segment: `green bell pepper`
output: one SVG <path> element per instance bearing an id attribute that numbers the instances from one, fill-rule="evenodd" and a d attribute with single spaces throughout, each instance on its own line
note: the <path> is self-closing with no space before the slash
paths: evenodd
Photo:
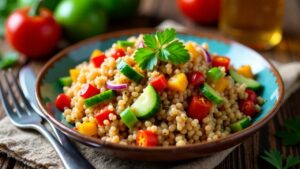
<path id="1" fill-rule="evenodd" d="M 209 71 L 208 69 L 207 76 L 208 80 L 211 81 L 217 81 L 223 77 L 224 77 L 225 74 L 218 68 L 216 67 L 211 68 Z"/>
<path id="2" fill-rule="evenodd" d="M 100 5 L 97 1 L 83 0 L 62 0 L 58 5 L 54 13 L 55 17 L 58 22 L 63 28 L 69 40 L 76 41 L 84 39 L 102 33 L 106 30 L 107 25 L 107 21 L 106 12 L 102 10 Z"/>
<path id="3" fill-rule="evenodd" d="M 52 11 L 53 11 L 61 0 L 44 0 L 41 2 L 41 6 L 49 9 Z M 32 6 L 35 2 L 36 3 L 37 0 L 18 0 L 18 7 Z"/>
<path id="4" fill-rule="evenodd" d="M 127 18 L 135 14 L 136 13 L 139 6 L 140 0 L 97 0 L 101 5 L 108 13 L 110 18 L 115 19 L 122 19 Z"/>

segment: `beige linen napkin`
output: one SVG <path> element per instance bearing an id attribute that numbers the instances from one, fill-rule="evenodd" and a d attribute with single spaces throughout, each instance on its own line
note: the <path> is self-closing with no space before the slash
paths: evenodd
<path id="1" fill-rule="evenodd" d="M 57 155 L 49 143 L 39 134 L 37 132 L 20 130 L 11 124 L 7 117 L 0 121 L 0 152 L 4 153 L 26 164 L 35 168 L 64 169 Z M 132 161 L 123 160 L 109 156 L 103 155 L 100 150 L 97 150 L 78 143 L 76 144 L 84 156 L 98 169 L 124 169 L 128 168 L 132 169 L 163 168 L 174 168 L 179 169 L 183 168 L 198 169 L 211 169 L 215 167 L 224 160 L 224 159 L 234 148 L 234 147 L 223 151 L 208 157 L 202 158 L 195 160 L 182 162 L 161 164 L 155 163 Z M 274 62 L 283 78 L 286 89 L 286 98 L 298 88 L 300 84 L 299 73 L 300 75 L 300 63 L 281 64 L 281 63 Z M 176 22 L 168 21 L 159 26 L 161 27 L 170 26 L 176 27 Z M 185 28 L 181 26 L 181 30 Z M 0 111 L 4 111 L 1 108 Z"/>

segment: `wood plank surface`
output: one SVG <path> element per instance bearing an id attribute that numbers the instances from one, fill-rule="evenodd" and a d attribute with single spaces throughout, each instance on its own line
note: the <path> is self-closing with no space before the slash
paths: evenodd
<path id="1" fill-rule="evenodd" d="M 274 137 L 274 133 L 278 130 L 282 128 L 285 119 L 300 116 L 300 90 L 293 93 L 293 94 L 282 106 L 275 117 L 257 133 L 247 139 L 228 156 L 216 169 L 267 169 L 272 167 L 261 159 L 260 156 L 264 150 L 273 149 L 277 149 L 282 152 L 285 156 L 289 155 L 300 156 L 300 145 L 288 147 L 283 146 L 279 139 Z M 284 29 L 284 40 L 274 49 L 261 53 L 264 57 L 287 63 L 289 62 L 300 61 L 300 1 L 295 0 L 286 1 L 286 11 Z M 171 18 L 191 27 L 201 30 L 216 31 L 216 26 L 209 27 L 209 28 L 193 24 L 181 15 L 179 14 L 177 9 L 173 2 L 169 0 L 159 1 L 163 4 L 157 5 L 157 1 L 153 0 L 148 0 L 142 3 L 149 3 L 151 6 L 142 5 L 141 16 L 134 18 L 128 22 L 116 23 L 112 22 L 109 30 L 112 31 L 122 28 L 145 27 L 154 27 L 164 19 L 167 18 Z M 29 169 L 31 168 L 13 159 L 8 157 L 4 154 L 0 154 L 0 169 Z M 7 49 L 7 45 L 0 39 L 0 51 L 2 52 Z M 156 15 L 149 17 L 151 10 L 157 11 Z M 165 10 L 165 5 L 168 5 L 170 13 Z M 0 119 L 4 117 L 0 110 Z"/>

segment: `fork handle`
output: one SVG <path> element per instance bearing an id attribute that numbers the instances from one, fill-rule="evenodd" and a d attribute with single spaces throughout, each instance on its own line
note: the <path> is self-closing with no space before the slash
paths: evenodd
<path id="1" fill-rule="evenodd" d="M 42 124 L 38 124 L 40 125 L 36 125 L 35 127 L 51 144 L 54 148 L 61 160 L 66 169 L 94 169 L 94 168 L 83 156 L 76 154 L 78 153 L 73 153 L 65 150 L 65 149 L 55 138 Z"/>

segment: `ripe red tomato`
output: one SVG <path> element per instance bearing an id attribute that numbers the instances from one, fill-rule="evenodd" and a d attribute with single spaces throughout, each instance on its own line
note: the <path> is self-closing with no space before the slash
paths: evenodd
<path id="1" fill-rule="evenodd" d="M 18 51 L 31 58 L 36 58 L 49 55 L 56 47 L 58 41 L 60 40 L 61 30 L 50 11 L 46 9 L 40 9 L 37 16 L 30 16 L 29 14 L 30 8 L 21 8 L 12 13 L 8 18 L 5 25 L 5 35 L 6 39 L 10 44 L 13 47 Z"/>
<path id="2" fill-rule="evenodd" d="M 249 100 L 241 100 L 239 103 L 239 107 L 240 111 L 244 113 L 246 115 L 252 117 L 254 117 L 258 112 L 256 111 L 255 104 L 253 101 Z"/>
<path id="3" fill-rule="evenodd" d="M 245 92 L 248 94 L 247 100 L 250 100 L 254 102 L 255 103 L 257 103 L 257 97 L 256 93 L 252 90 L 248 89 L 247 88 Z"/>
<path id="4" fill-rule="evenodd" d="M 205 78 L 202 72 L 196 71 L 189 75 L 189 82 L 194 86 L 199 86 L 203 84 L 204 84 L 205 80 Z"/>
<path id="5" fill-rule="evenodd" d="M 220 6 L 220 0 L 177 0 L 178 5 L 181 10 L 183 13 L 185 15 L 195 21 L 200 23 L 207 24 L 215 23 L 218 19 L 219 18 Z"/>

